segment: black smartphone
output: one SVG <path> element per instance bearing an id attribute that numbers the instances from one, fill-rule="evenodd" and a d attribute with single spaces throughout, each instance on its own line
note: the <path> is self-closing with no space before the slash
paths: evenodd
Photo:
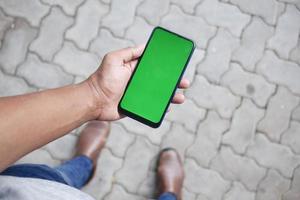
<path id="1" fill-rule="evenodd" d="M 124 114 L 136 120 L 154 128 L 159 127 L 164 117 L 170 103 L 174 95 L 178 85 L 195 48 L 193 41 L 161 27 L 156 27 L 152 32 L 144 51 L 138 62 L 136 67 L 128 83 L 122 98 L 119 104 L 119 111 Z"/>

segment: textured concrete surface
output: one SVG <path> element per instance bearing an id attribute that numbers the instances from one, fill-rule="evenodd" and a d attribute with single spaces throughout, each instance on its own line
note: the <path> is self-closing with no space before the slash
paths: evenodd
<path id="1" fill-rule="evenodd" d="M 100 200 L 127 200 L 154 199 L 156 192 L 156 159 L 160 149 L 171 146 L 177 148 L 183 158 L 186 172 L 186 178 L 183 192 L 184 200 L 280 200 L 300 200 L 300 25 L 300 0 L 114 0 L 0 0 L 0 96 L 6 96 L 19 94 L 76 83 L 82 81 L 97 68 L 106 52 L 146 41 L 153 27 L 160 25 L 182 34 L 195 40 L 197 47 L 185 76 L 192 81 L 192 87 L 186 92 L 187 100 L 183 105 L 173 107 L 160 129 L 151 129 L 130 119 L 124 119 L 113 123 L 109 140 L 99 160 L 95 178 L 83 190 Z M 26 156 L 18 162 L 44 163 L 54 166 L 72 157 L 77 139 L 81 128 L 68 135 Z"/>

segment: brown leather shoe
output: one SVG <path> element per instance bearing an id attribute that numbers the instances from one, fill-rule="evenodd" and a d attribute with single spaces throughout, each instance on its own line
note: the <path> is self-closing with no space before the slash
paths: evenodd
<path id="1" fill-rule="evenodd" d="M 161 151 L 159 161 L 158 170 L 158 174 L 159 188 L 160 194 L 167 192 L 168 192 L 172 193 L 176 195 L 177 199 L 181 199 L 181 192 L 183 184 L 184 176 L 184 172 L 182 162 L 179 155 L 175 149 L 171 148 L 168 148 Z"/>
<path id="2" fill-rule="evenodd" d="M 110 123 L 106 122 L 96 121 L 90 121 L 85 127 L 82 131 L 79 138 L 77 146 L 77 151 L 76 155 L 84 155 L 90 158 L 93 162 L 93 166 L 95 169 L 97 161 L 97 160 L 102 148 L 103 148 L 107 139 L 110 129 Z"/>

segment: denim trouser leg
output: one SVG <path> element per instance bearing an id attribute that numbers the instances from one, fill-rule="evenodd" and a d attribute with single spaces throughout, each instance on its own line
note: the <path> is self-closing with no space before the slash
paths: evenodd
<path id="1" fill-rule="evenodd" d="M 57 182 L 65 184 L 79 189 L 85 185 L 89 179 L 92 174 L 93 170 L 93 165 L 92 160 L 85 156 L 78 156 L 68 161 L 57 167 L 53 168 L 46 165 L 34 164 L 22 164 L 14 165 L 8 168 L 0 174 L 0 175 L 4 175 L 20 177 L 35 178 L 43 179 Z M 157 200 L 177 200 L 176 196 L 172 193 L 163 193 Z"/>
<path id="2" fill-rule="evenodd" d="M 159 198 L 157 199 L 160 200 L 177 200 L 176 196 L 172 193 L 167 192 L 162 194 L 161 194 Z"/>
<path id="3" fill-rule="evenodd" d="M 22 164 L 14 165 L 8 168 L 0 174 L 1 175 L 7 175 L 12 176 L 32 178 L 36 178 L 59 182 L 79 189 L 85 185 L 89 179 L 93 171 L 93 167 L 92 160 L 85 156 L 78 156 L 68 161 L 57 167 L 53 168 L 46 165 L 34 164 Z"/>

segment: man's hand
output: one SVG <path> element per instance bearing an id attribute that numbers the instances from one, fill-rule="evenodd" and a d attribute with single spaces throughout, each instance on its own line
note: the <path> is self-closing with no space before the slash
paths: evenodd
<path id="1" fill-rule="evenodd" d="M 123 117 L 118 111 L 118 105 L 121 98 L 124 92 L 126 86 L 132 74 L 137 63 L 138 59 L 142 54 L 145 47 L 144 45 L 123 49 L 109 53 L 105 56 L 99 68 L 95 73 L 91 75 L 87 81 L 92 90 L 94 94 L 95 98 L 96 109 L 99 110 L 97 117 L 98 120 L 103 120 L 108 121 L 115 120 L 119 119 Z M 184 98 L 185 98 L 183 94 L 178 93 L 173 97 L 172 103 L 180 104 L 184 102 Z M 184 79 L 179 83 L 179 88 L 185 89 L 189 87 L 189 80 Z"/>
<path id="2" fill-rule="evenodd" d="M 78 84 L 21 95 L 8 97 L 0 97 L 0 104 L 0 172 L 20 158 L 30 152 L 66 134 L 88 121 L 95 119 L 107 121 L 121 118 L 122 116 L 118 111 L 118 104 L 123 94 L 128 81 L 137 63 L 137 59 L 141 56 L 145 46 L 124 49 L 107 54 L 98 70 L 82 83 Z M 172 103 L 182 103 L 185 97 L 181 94 L 176 94 Z M 190 83 L 184 79 L 179 86 L 186 89 Z"/>

